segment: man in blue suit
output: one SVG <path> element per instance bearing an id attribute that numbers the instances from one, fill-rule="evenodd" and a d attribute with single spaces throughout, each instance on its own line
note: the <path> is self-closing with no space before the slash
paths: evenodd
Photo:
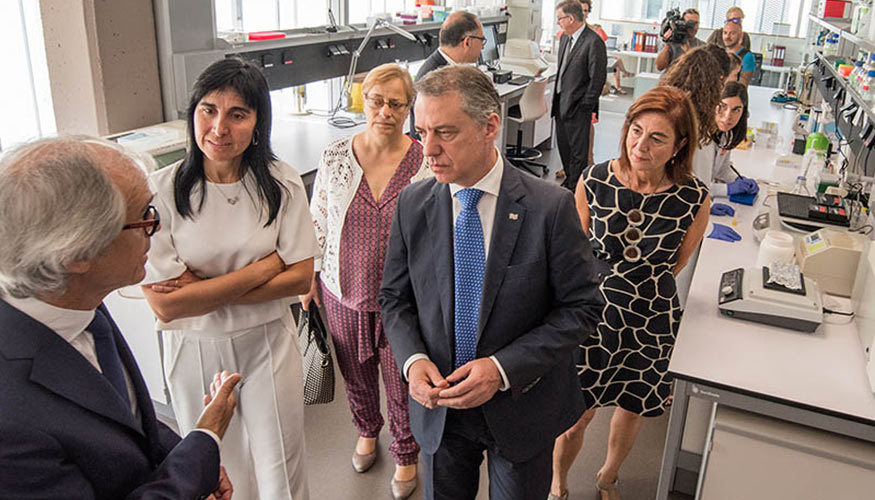
<path id="1" fill-rule="evenodd" d="M 603 307 L 592 266 L 592 253 L 567 190 L 516 170 L 501 157 L 494 143 L 499 131 L 499 98 L 489 78 L 474 67 L 451 66 L 436 70 L 417 82 L 416 121 L 434 178 L 410 186 L 401 193 L 395 212 L 381 290 L 381 304 L 386 335 L 404 376 L 409 382 L 411 427 L 423 453 L 422 465 L 426 499 L 472 499 L 476 496 L 484 450 L 488 455 L 490 499 L 545 499 L 549 491 L 553 439 L 572 425 L 585 409 L 574 364 L 578 345 L 591 333 Z"/>
<path id="2" fill-rule="evenodd" d="M 150 237 L 160 226 L 143 172 L 136 166 L 135 159 L 112 144 L 90 138 L 57 138 L 34 142 L 7 153 L 0 164 L 0 302 L 0 444 L 0 499 L 192 499 L 203 498 L 230 499 L 232 488 L 220 465 L 219 444 L 235 408 L 233 389 L 241 375 L 216 374 L 196 431 L 182 439 L 156 419 L 151 400 L 133 355 L 101 300 L 115 289 L 141 281 Z"/>

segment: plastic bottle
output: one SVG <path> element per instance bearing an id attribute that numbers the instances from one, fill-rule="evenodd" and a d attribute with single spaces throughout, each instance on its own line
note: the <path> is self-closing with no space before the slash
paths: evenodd
<path id="1" fill-rule="evenodd" d="M 826 40 L 824 44 L 823 53 L 824 57 L 835 57 L 838 53 L 838 41 L 835 37 L 835 35 L 830 35 Z"/>
<path id="2" fill-rule="evenodd" d="M 859 90 L 861 83 L 863 79 L 863 60 L 859 60 L 854 63 L 854 68 L 850 74 L 848 80 L 850 86 L 856 90 Z"/>
<path id="3" fill-rule="evenodd" d="M 863 87 L 861 88 L 860 93 L 863 98 L 865 102 L 873 102 L 875 99 L 875 68 L 868 71 L 867 77 L 864 81 Z"/>

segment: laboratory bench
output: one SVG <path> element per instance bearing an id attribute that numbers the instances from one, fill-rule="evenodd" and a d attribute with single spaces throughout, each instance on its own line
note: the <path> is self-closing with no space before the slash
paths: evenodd
<path id="1" fill-rule="evenodd" d="M 709 492 L 700 498 L 735 498 L 732 492 L 715 493 L 715 488 L 708 489 L 708 479 L 729 475 L 736 481 L 746 481 L 731 471 L 713 469 L 732 460 L 709 462 L 708 455 L 731 448 L 724 442 L 714 444 L 720 428 L 733 427 L 734 412 L 774 424 L 801 427 L 795 438 L 774 449 L 804 449 L 797 437 L 809 435 L 814 443 L 808 451 L 826 449 L 816 443 L 818 432 L 860 444 L 862 458 L 846 459 L 859 471 L 858 482 L 875 480 L 875 400 L 866 375 L 865 359 L 854 320 L 843 316 L 824 315 L 824 323 L 812 334 L 735 319 L 720 314 L 718 307 L 721 274 L 727 270 L 754 266 L 758 251 L 752 228 L 753 218 L 766 206 L 777 202 L 763 182 L 754 206 L 734 204 L 735 217 L 711 217 L 711 222 L 731 225 L 744 239 L 734 243 L 704 238 L 669 368 L 674 380 L 674 392 L 657 495 L 662 500 L 677 486 L 676 479 L 685 474 L 685 483 L 697 478 L 696 490 Z M 742 175 L 792 185 L 799 168 L 775 166 L 776 151 L 755 146 L 750 149 L 732 151 L 732 161 Z M 789 130 L 795 112 L 768 101 L 774 89 L 750 87 L 751 128 L 765 121 L 777 122 L 780 130 Z M 847 312 L 850 300 L 826 296 L 824 306 Z M 783 463 L 766 461 L 765 477 L 784 467 Z M 688 407 L 698 404 L 708 422 L 700 422 L 702 414 L 688 413 Z M 825 479 L 839 492 L 848 482 L 834 482 L 835 477 Z M 684 434 L 689 433 L 706 430 L 705 441 Z M 749 447 L 741 454 L 753 460 L 756 447 Z M 738 434 L 749 440 L 757 432 L 743 431 Z M 698 477 L 687 472 L 698 467 Z M 834 459 L 836 454 L 822 453 Z"/>
<path id="2" fill-rule="evenodd" d="M 290 164 L 307 180 L 316 170 L 323 150 L 331 143 L 338 139 L 356 134 L 364 129 L 364 114 L 353 117 L 362 123 L 348 128 L 337 128 L 328 123 L 326 116 L 313 114 L 305 115 L 295 115 L 291 113 L 291 103 L 274 102 L 271 139 L 271 144 L 275 153 L 279 159 Z M 500 113 L 502 127 L 496 145 L 506 145 L 508 141 L 508 129 L 507 114 L 510 107 L 517 103 L 529 84 L 517 85 L 503 83 L 494 85 L 500 97 L 501 106 Z M 538 121 L 551 130 L 550 108 L 552 104 L 553 85 L 548 83 L 545 89 L 545 94 L 548 110 Z M 556 71 L 556 63 L 551 63 L 542 75 L 550 82 L 555 81 Z M 405 131 L 409 126 L 409 119 L 405 118 Z M 546 139 L 550 139 L 553 133 L 548 133 Z M 515 136 L 509 139 L 515 143 Z"/>

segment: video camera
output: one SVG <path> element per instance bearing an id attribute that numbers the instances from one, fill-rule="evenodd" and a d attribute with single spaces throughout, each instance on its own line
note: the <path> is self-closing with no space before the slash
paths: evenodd
<path id="1" fill-rule="evenodd" d="M 684 20 L 679 8 L 675 8 L 668 11 L 665 18 L 661 23 L 660 36 L 667 42 L 682 44 L 686 42 L 689 37 L 690 29 L 694 27 L 695 23 Z M 664 34 L 670 29 L 672 33 L 669 39 L 664 39 Z"/>

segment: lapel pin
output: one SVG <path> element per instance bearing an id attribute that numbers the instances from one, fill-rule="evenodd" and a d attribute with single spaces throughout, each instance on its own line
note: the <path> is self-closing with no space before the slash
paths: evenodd
<path id="1" fill-rule="evenodd" d="M 518 220 L 518 214 L 514 213 L 509 213 L 509 219 L 512 220 Z"/>

